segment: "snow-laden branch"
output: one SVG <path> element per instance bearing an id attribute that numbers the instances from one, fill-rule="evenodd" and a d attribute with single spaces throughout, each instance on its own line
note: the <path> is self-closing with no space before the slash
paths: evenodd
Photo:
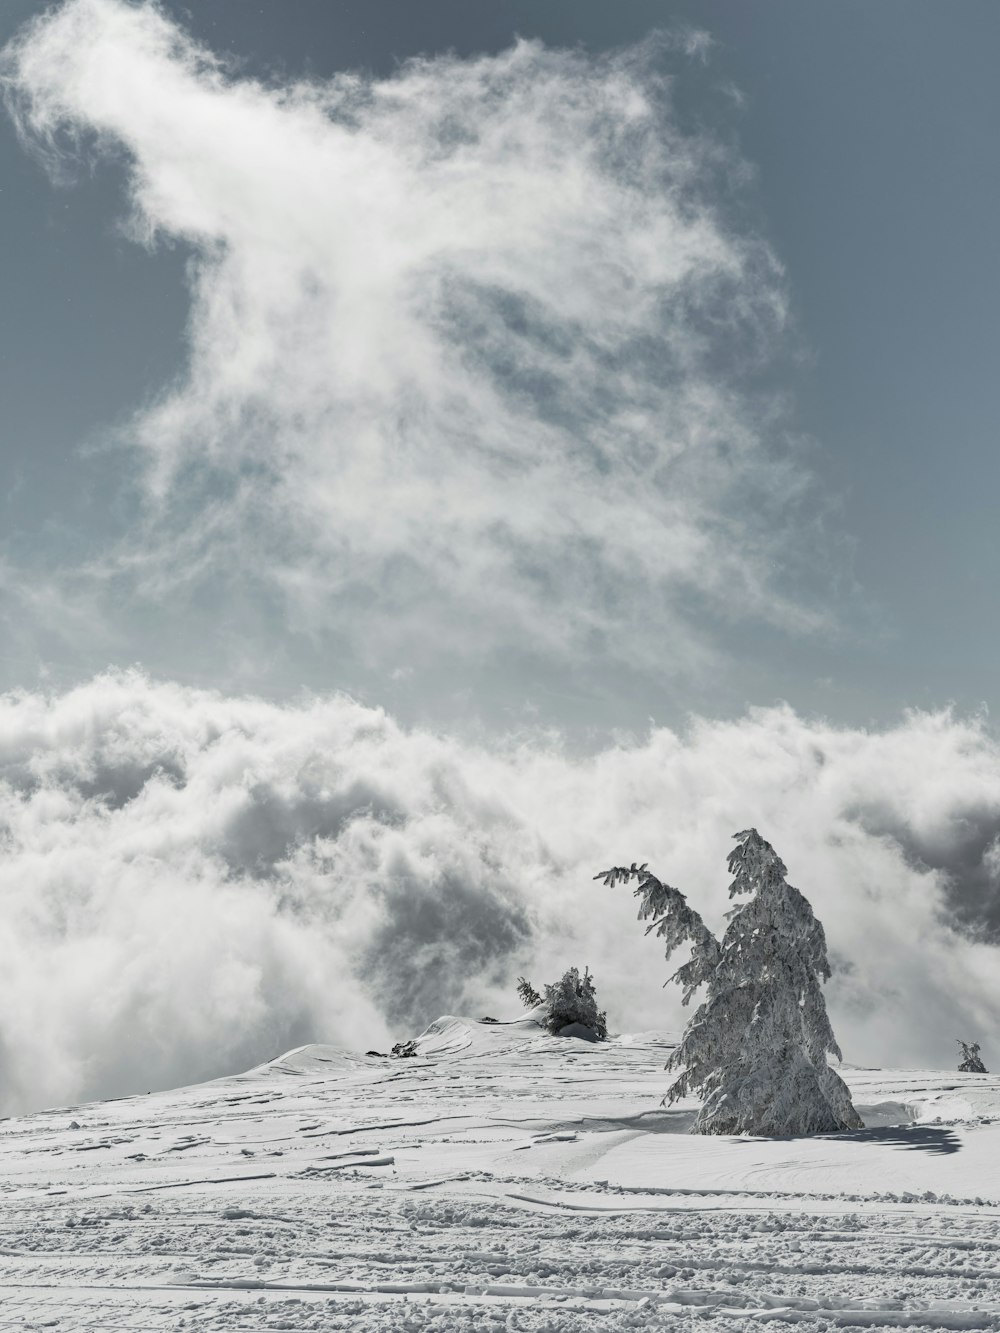
<path id="1" fill-rule="evenodd" d="M 684 894 L 674 887 L 660 880 L 648 870 L 646 863 L 637 867 L 634 861 L 630 867 L 613 867 L 594 876 L 610 888 L 637 878 L 634 894 L 639 900 L 638 920 L 648 921 L 646 935 L 653 933 L 664 942 L 665 958 L 669 960 L 673 953 L 686 942 L 692 945 L 691 959 L 675 972 L 663 985 L 677 980 L 683 987 L 682 1003 L 687 1005 L 698 987 L 704 983 L 717 967 L 719 958 L 719 943 L 695 910 L 690 907 Z"/>

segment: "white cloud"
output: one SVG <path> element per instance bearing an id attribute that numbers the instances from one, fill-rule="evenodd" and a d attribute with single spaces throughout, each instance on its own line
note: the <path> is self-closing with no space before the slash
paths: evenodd
<path id="1" fill-rule="evenodd" d="M 643 937 L 628 892 L 603 889 L 591 877 L 610 863 L 640 859 L 687 892 L 716 926 L 727 907 L 725 861 L 731 832 L 753 823 L 774 843 L 826 926 L 837 969 L 827 991 L 834 1025 L 848 1060 L 948 1065 L 956 1034 L 988 1044 L 1000 1018 L 996 939 L 1000 928 L 993 877 L 1000 820 L 1000 753 L 982 720 L 916 712 L 881 734 L 808 722 L 785 708 L 758 710 L 735 722 L 696 721 L 684 736 L 663 728 L 591 758 L 571 758 L 549 736 L 487 749 L 400 727 L 385 714 L 341 696 L 286 705 L 221 696 L 121 672 L 61 694 L 19 693 L 0 697 L 0 1098 L 5 1109 L 134 1091 L 234 1070 L 308 1039 L 367 1046 L 410 1034 L 447 1009 L 511 1014 L 516 973 L 550 981 L 571 963 L 592 966 L 613 1027 L 677 1026 L 684 1016 L 657 945 Z"/>
<path id="2" fill-rule="evenodd" d="M 107 676 L 52 700 L 28 693 L 5 696 L 0 704 L 0 809 L 3 979 L 0 983 L 4 1099 L 10 1105 L 117 1092 L 234 1069 L 321 1034 L 359 1046 L 388 1039 L 386 1018 L 398 1025 L 461 1002 L 473 977 L 480 991 L 504 976 L 506 960 L 529 936 L 528 914 L 509 874 L 523 859 L 508 845 L 503 810 L 463 794 L 451 752 L 431 737 L 406 737 L 382 714 L 341 698 L 293 709 L 151 684 L 138 675 Z"/>
<path id="3" fill-rule="evenodd" d="M 733 222 L 745 168 L 714 140 L 681 129 L 651 47 L 597 58 L 524 42 L 496 57 L 413 60 L 387 81 L 344 74 L 327 82 L 272 86 L 236 75 L 190 41 L 156 6 L 112 0 L 72 0 L 30 24 L 4 55 L 8 99 L 26 136 L 55 164 L 83 144 L 127 163 L 133 234 L 149 242 L 178 240 L 192 249 L 189 370 L 131 424 L 148 464 L 149 526 L 118 558 L 149 592 L 218 569 L 263 579 L 283 593 L 299 626 L 335 626 L 379 662 L 526 642 L 544 653 L 619 651 L 660 671 L 688 667 L 707 652 L 706 619 L 748 616 L 800 630 L 823 616 L 782 589 L 806 557 L 791 532 L 806 476 L 791 458 L 774 405 L 739 391 L 740 372 L 766 359 L 787 320 L 781 269 L 766 245 Z M 675 58 L 702 60 L 704 35 L 685 34 Z"/>
<path id="4" fill-rule="evenodd" d="M 740 386 L 780 340 L 787 319 L 781 269 L 766 246 L 734 224 L 744 167 L 715 142 L 681 128 L 651 49 L 595 58 L 524 43 L 496 57 L 411 61 L 394 78 L 273 86 L 240 77 L 191 44 L 157 7 L 114 0 L 72 0 L 30 24 L 2 58 L 7 96 L 25 134 L 56 168 L 89 150 L 125 162 L 136 239 L 184 244 L 191 252 L 190 365 L 129 428 L 144 457 L 148 510 L 141 529 L 101 565 L 126 602 L 128 579 L 157 594 L 181 582 L 231 590 L 246 576 L 255 613 L 282 593 L 298 629 L 329 629 L 404 682 L 436 656 L 514 646 L 597 661 L 609 650 L 665 672 L 705 660 L 712 621 L 740 615 L 803 630 L 823 616 L 789 592 L 804 558 L 795 516 L 809 480 L 783 442 L 780 411 Z M 499 1009 L 518 969 L 542 983 L 573 963 L 594 968 L 613 1026 L 677 1025 L 684 1016 L 625 893 L 611 894 L 590 878 L 612 860 L 646 859 L 721 924 L 729 834 L 753 823 L 775 844 L 824 922 L 839 966 L 827 994 L 848 1059 L 943 1063 L 955 1035 L 988 1042 L 1000 1016 L 997 971 L 1000 755 L 982 720 L 916 712 L 883 733 L 832 727 L 777 708 L 630 741 L 592 757 L 572 757 L 548 732 L 488 748 L 413 729 L 341 696 L 278 706 L 115 673 L 63 694 L 16 693 L 0 700 L 0 1093 L 6 1109 L 186 1081 L 242 1066 L 310 1038 L 380 1046 L 452 1008 Z M 31 594 L 0 569 L 0 588 L 45 624 L 69 624 L 55 578 Z M 233 593 L 225 636 L 254 659 L 280 649 Z M 676 52 L 703 61 L 705 41 L 689 34 Z M 39 657 L 52 641 L 48 629 L 18 648 Z"/>

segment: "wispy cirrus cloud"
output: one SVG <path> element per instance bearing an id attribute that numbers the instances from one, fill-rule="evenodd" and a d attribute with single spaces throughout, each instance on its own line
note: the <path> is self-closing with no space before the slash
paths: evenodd
<path id="1" fill-rule="evenodd" d="M 681 126 L 655 44 L 600 57 L 523 42 L 495 57 L 414 59 L 387 80 L 349 74 L 323 81 L 269 84 L 243 76 L 197 45 L 156 6 L 113 0 L 71 0 L 28 25 L 2 58 L 7 100 L 27 140 L 53 164 L 85 151 L 125 164 L 132 235 L 149 244 L 180 242 L 191 250 L 188 369 L 133 421 L 123 436 L 142 450 L 148 507 L 144 526 L 110 563 L 149 592 L 222 571 L 276 590 L 301 626 L 336 626 L 375 661 L 485 652 L 521 642 L 552 656 L 622 654 L 661 671 L 689 667 L 709 650 L 713 620 L 747 617 L 797 631 L 817 626 L 825 614 L 792 590 L 808 552 L 799 524 L 808 477 L 790 449 L 775 401 L 749 392 L 747 377 L 779 345 L 788 317 L 782 269 L 767 245 L 737 220 L 746 167 L 716 140 Z M 704 58 L 705 44 L 688 34 L 674 50 L 676 60 Z"/>

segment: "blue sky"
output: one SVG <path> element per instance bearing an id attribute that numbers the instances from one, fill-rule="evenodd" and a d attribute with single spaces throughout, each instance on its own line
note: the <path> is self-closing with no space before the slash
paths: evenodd
<path id="1" fill-rule="evenodd" d="M 768 242 L 783 269 L 789 321 L 747 391 L 783 394 L 785 415 L 773 434 L 794 439 L 813 486 L 796 521 L 822 521 L 821 571 L 811 567 L 808 532 L 782 554 L 781 575 L 824 623 L 808 631 L 693 608 L 713 655 L 692 664 L 664 647 L 665 672 L 634 668 L 596 649 L 588 663 L 531 647 L 531 634 L 404 679 L 397 660 L 359 656 L 333 620 L 313 623 L 306 608 L 291 616 L 268 587 L 240 585 L 226 569 L 144 595 L 120 577 L 112 589 L 73 584 L 73 571 L 106 555 L 101 544 L 127 536 L 141 500 L 130 488 L 130 414 L 164 390 L 185 362 L 188 307 L 186 239 L 164 234 L 150 251 L 124 236 L 126 169 L 117 145 L 63 163 L 55 186 L 5 119 L 2 129 L 3 441 L 8 627 L 2 683 L 72 682 L 111 662 L 135 662 L 186 680 L 286 694 L 300 687 L 345 687 L 414 716 L 516 721 L 523 708 L 565 725 L 631 726 L 697 711 L 724 714 L 776 698 L 843 720 L 886 719 L 908 705 L 991 703 L 997 637 L 991 599 L 998 559 L 994 522 L 996 386 L 990 325 L 998 279 L 995 227 L 998 176 L 992 165 L 998 94 L 993 73 L 1000 19 L 991 4 L 535 5 L 245 4 L 211 0 L 192 12 L 167 4 L 161 11 L 215 51 L 234 55 L 243 74 L 295 81 L 358 68 L 387 78 L 413 54 L 502 52 L 516 34 L 595 53 L 696 24 L 712 41 L 703 58 L 668 49 L 655 59 L 676 81 L 673 117 L 689 133 L 705 132 L 739 156 L 750 178 L 728 202 L 726 224 Z M 11 2 L 2 15 L 5 38 L 43 7 Z M 118 449 L 102 452 L 113 431 Z"/>
<path id="2" fill-rule="evenodd" d="M 0 687 L 1 1109 L 162 1087 L 235 1069 L 314 1038 L 366 1047 L 410 1035 L 443 1012 L 503 1013 L 518 973 L 541 982 L 590 964 L 613 1028 L 677 1027 L 685 1018 L 632 908 L 592 879 L 607 864 L 645 860 L 722 923 L 729 835 L 753 825 L 772 841 L 826 926 L 834 969 L 827 1001 L 848 1060 L 947 1065 L 956 1035 L 985 1042 L 1000 1022 L 1000 747 L 994 725 L 998 577 L 995 335 L 999 12 L 994 2 L 676 3 L 199 0 L 199 4 L 7 0 L 0 13 L 5 114 L 0 119 Z"/>

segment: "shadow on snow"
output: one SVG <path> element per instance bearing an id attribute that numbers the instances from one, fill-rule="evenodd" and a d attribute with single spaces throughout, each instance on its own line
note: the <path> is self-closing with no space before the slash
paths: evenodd
<path id="1" fill-rule="evenodd" d="M 945 1127 L 910 1124 L 868 1128 L 843 1135 L 822 1137 L 836 1137 L 862 1143 L 884 1144 L 939 1155 L 948 1155 L 959 1151 L 962 1146 L 961 1140 L 952 1129 Z"/>
<path id="2" fill-rule="evenodd" d="M 962 1146 L 961 1140 L 950 1128 L 909 1124 L 899 1124 L 831 1134 L 775 1136 L 751 1135 L 732 1136 L 730 1141 L 739 1144 L 752 1144 L 764 1142 L 785 1143 L 791 1144 L 808 1139 L 828 1140 L 835 1142 L 869 1143 L 925 1152 L 935 1155 L 948 1155 L 959 1151 Z"/>

